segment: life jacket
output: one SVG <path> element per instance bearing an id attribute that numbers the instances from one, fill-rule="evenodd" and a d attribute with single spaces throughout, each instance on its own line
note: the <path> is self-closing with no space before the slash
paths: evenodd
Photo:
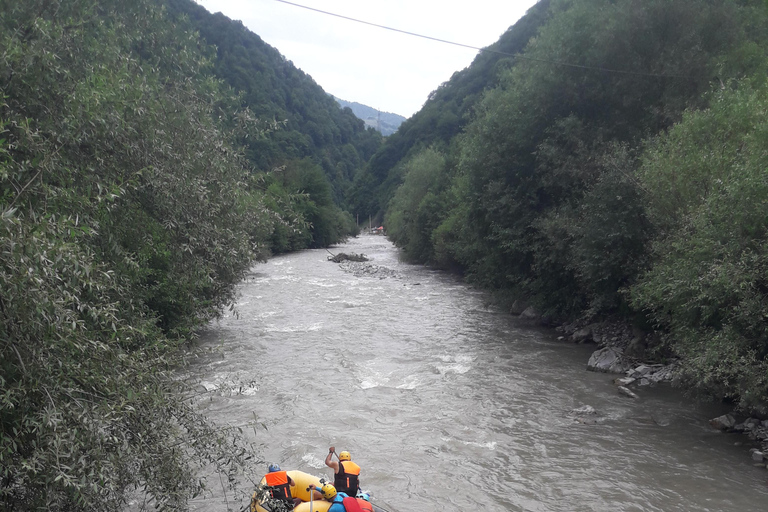
<path id="1" fill-rule="evenodd" d="M 272 498 L 288 502 L 292 502 L 292 497 L 288 480 L 288 476 L 286 471 L 269 472 L 265 476 L 265 484 L 271 488 L 270 493 Z"/>
<path id="2" fill-rule="evenodd" d="M 328 512 L 346 512 L 346 509 L 344 505 L 343 501 L 349 497 L 343 492 L 339 492 L 331 501 L 331 505 L 328 509 Z"/>
<path id="3" fill-rule="evenodd" d="M 339 492 L 343 492 L 352 497 L 356 496 L 359 489 L 359 481 L 360 467 L 355 463 L 351 461 L 339 461 L 339 470 L 334 477 L 334 486 Z"/>
<path id="4" fill-rule="evenodd" d="M 355 498 L 357 501 L 360 508 L 362 512 L 374 512 L 373 505 L 368 501 L 362 498 Z"/>
<path id="5" fill-rule="evenodd" d="M 363 512 L 363 510 L 355 497 L 346 497 L 341 501 L 344 507 L 346 512 Z"/>

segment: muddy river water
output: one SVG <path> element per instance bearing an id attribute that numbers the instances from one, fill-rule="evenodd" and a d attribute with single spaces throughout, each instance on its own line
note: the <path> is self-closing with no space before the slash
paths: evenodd
<path id="1" fill-rule="evenodd" d="M 332 473 L 323 463 L 329 445 L 348 451 L 362 468 L 361 485 L 392 512 L 482 510 L 497 511 L 768 511 L 768 471 L 752 466 L 747 439 L 714 431 L 706 421 L 723 412 L 717 404 L 697 404 L 665 386 L 639 389 L 639 401 L 619 396 L 610 376 L 584 371 L 593 347 L 562 343 L 554 331 L 521 326 L 507 313 L 488 304 L 487 296 L 450 275 L 399 261 L 397 250 L 384 237 L 369 235 L 353 239 L 331 252 L 364 253 L 371 261 L 365 273 L 358 266 L 330 263 L 326 250 L 314 250 L 277 257 L 256 266 L 240 287 L 236 312 L 211 325 L 201 338 L 202 355 L 192 368 L 207 387 L 239 382 L 253 383 L 237 393 L 218 395 L 204 406 L 208 415 L 221 424 L 242 425 L 258 422 L 257 432 L 246 430 L 265 461 L 327 477 Z M 193 502 L 194 510 L 227 510 L 221 495 Z M 595 424 L 578 423 L 572 411 L 588 404 L 598 412 Z"/>

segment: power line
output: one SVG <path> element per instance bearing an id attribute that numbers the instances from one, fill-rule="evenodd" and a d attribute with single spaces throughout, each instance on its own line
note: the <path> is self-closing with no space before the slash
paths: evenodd
<path id="1" fill-rule="evenodd" d="M 568 63 L 557 61 L 524 56 L 519 54 L 512 54 L 488 48 L 483 48 L 428 36 L 362 20 L 338 14 L 284 0 L 275 0 L 275 1 L 297 7 L 346 20 L 425 39 L 475 50 L 482 52 L 491 53 L 514 58 L 556 65 L 566 67 L 638 76 L 673 78 L 686 78 L 682 75 L 660 74 L 630 71 Z"/>
<path id="2" fill-rule="evenodd" d="M 366 21 L 318 9 L 303 5 L 298 4 L 284 0 L 275 0 L 275 1 L 328 15 L 380 28 L 413 36 L 453 45 L 481 51 L 483 51 L 482 48 L 432 37 L 399 29 Z"/>

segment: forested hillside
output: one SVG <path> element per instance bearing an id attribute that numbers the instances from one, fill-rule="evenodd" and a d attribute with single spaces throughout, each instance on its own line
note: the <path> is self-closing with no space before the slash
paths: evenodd
<path id="1" fill-rule="evenodd" d="M 246 147 L 246 155 L 257 168 L 266 170 L 286 163 L 307 158 L 321 167 L 330 182 L 333 200 L 346 210 L 348 191 L 354 177 L 380 145 L 382 139 L 379 133 L 369 128 L 349 110 L 340 109 L 336 101 L 313 80 L 241 23 L 232 20 L 220 13 L 212 14 L 191 0 L 166 0 L 172 17 L 186 15 L 206 42 L 215 46 L 217 52 L 213 64 L 216 75 L 241 94 L 241 104 L 248 107 L 259 119 L 285 121 L 281 128 L 268 137 L 242 141 Z"/>
<path id="2" fill-rule="evenodd" d="M 390 236 L 412 260 L 461 270 L 475 283 L 533 304 L 550 319 L 624 319 L 661 334 L 648 352 L 661 360 L 684 355 L 683 373 L 688 385 L 749 407 L 768 405 L 768 288 L 765 283 L 768 254 L 768 177 L 764 160 L 768 150 L 768 137 L 764 137 L 768 54 L 768 7 L 764 1 L 646 0 L 540 1 L 504 37 L 507 53 L 522 51 L 517 58 L 486 55 L 435 92 L 427 105 L 388 140 L 358 179 L 358 200 L 372 212 L 386 210 L 385 225 Z M 459 121 L 456 108 L 434 109 L 451 97 L 458 98 L 463 109 Z M 463 78 L 478 77 L 474 96 L 464 92 Z"/>
<path id="3" fill-rule="evenodd" d="M 275 252 L 322 246 L 342 240 L 356 229 L 351 215 L 340 208 L 350 178 L 379 145 L 380 135 L 343 110 L 311 80 L 270 49 L 223 18 L 214 18 L 228 35 L 244 37 L 233 48 L 254 44 L 248 58 L 261 59 L 258 76 L 248 60 L 239 68 L 240 84 L 230 74 L 237 62 L 206 44 L 188 21 L 160 0 L 76 0 L 65 2 L 0 0 L 0 323 L 0 510 L 124 510 L 130 501 L 148 508 L 186 511 L 188 499 L 206 490 L 199 476 L 201 465 L 220 473 L 222 485 L 231 486 L 250 477 L 252 452 L 238 437 L 209 423 L 196 409 L 196 391 L 179 380 L 189 339 L 234 300 L 235 288 L 254 261 Z"/>
<path id="4" fill-rule="evenodd" d="M 766 409 L 768 389 L 768 6 L 761 0 L 542 0 L 495 44 L 431 95 L 423 109 L 385 141 L 258 37 L 222 15 L 212 15 L 189 0 L 0 0 L 0 473 L 0 507 L 4 510 L 124 510 L 129 503 L 170 510 L 186 510 L 190 498 L 206 490 L 198 468 L 217 470 L 225 486 L 251 478 L 253 451 L 236 435 L 213 425 L 197 411 L 194 391 L 178 378 L 190 338 L 234 301 L 235 287 L 255 261 L 276 252 L 328 246 L 356 231 L 351 211 L 383 216 L 390 237 L 411 260 L 458 270 L 478 285 L 535 305 L 550 319 L 619 319 L 659 334 L 647 353 L 659 360 L 681 357 L 684 383 L 747 408 Z"/>
<path id="5" fill-rule="evenodd" d="M 502 71 L 511 67 L 514 56 L 523 50 L 530 39 L 545 21 L 548 15 L 549 0 L 541 0 L 522 18 L 502 35 L 499 40 L 475 58 L 471 66 L 454 74 L 451 79 L 432 92 L 421 110 L 405 121 L 399 128 L 373 156 L 364 171 L 356 176 L 352 200 L 355 211 L 381 219 L 395 188 L 403 181 L 403 169 L 401 163 L 407 156 L 432 145 L 445 148 L 454 137 L 459 134 L 472 115 L 473 110 L 485 90 L 497 84 Z"/>

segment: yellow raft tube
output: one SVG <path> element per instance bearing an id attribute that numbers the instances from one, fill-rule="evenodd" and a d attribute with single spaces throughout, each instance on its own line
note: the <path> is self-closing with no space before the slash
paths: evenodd
<path id="1" fill-rule="evenodd" d="M 295 498 L 300 498 L 303 502 L 294 508 L 294 512 L 326 512 L 332 503 L 315 499 L 310 502 L 310 492 L 308 488 L 312 483 L 319 490 L 322 486 L 319 478 L 307 473 L 296 470 L 287 471 L 288 476 L 293 480 L 295 485 L 290 486 L 291 495 Z M 272 512 L 260 503 L 251 502 L 251 512 Z M 261 484 L 265 485 L 265 478 L 262 478 Z"/>

